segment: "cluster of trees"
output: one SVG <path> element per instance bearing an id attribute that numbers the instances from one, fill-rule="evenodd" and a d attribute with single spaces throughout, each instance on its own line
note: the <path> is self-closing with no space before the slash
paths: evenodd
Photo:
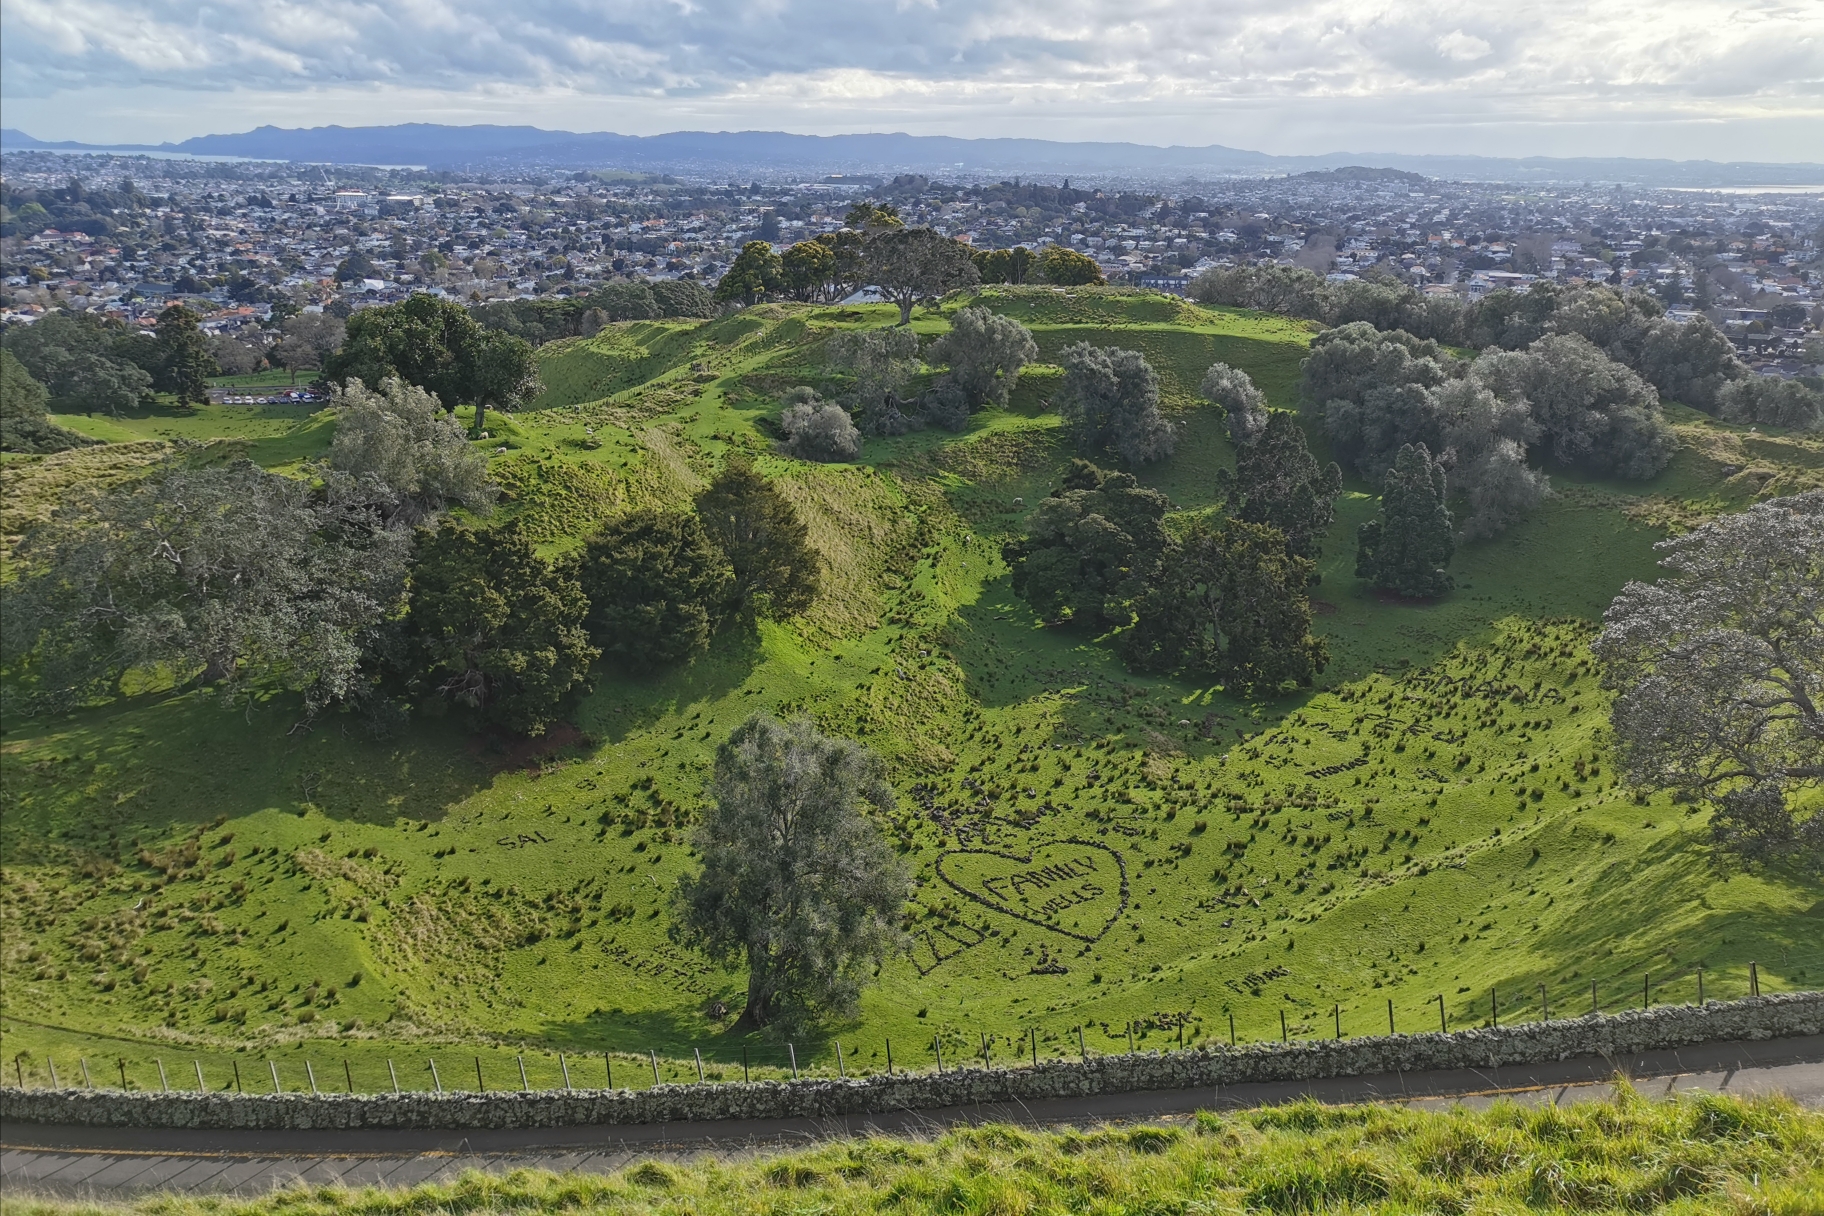
<path id="1" fill-rule="evenodd" d="M 1318 466 L 1292 414 L 1271 412 L 1244 373 L 1219 364 L 1204 379 L 1204 392 L 1229 412 L 1231 432 L 1239 436 L 1237 469 L 1220 473 L 1217 489 L 1226 513 L 1174 533 L 1164 526 L 1170 500 L 1125 473 L 1107 472 L 1079 458 L 1059 489 L 1042 501 L 1029 517 L 1026 535 L 1003 547 L 1015 591 L 1046 619 L 1068 619 L 1114 635 L 1118 650 L 1133 668 L 1211 677 L 1237 689 L 1270 693 L 1290 684 L 1309 685 L 1329 660 L 1326 644 L 1311 633 L 1309 591 L 1342 481 L 1337 465 Z"/>
<path id="2" fill-rule="evenodd" d="M 528 342 L 505 331 L 483 328 L 461 304 L 420 292 L 399 303 L 360 310 L 349 317 L 342 346 L 324 362 L 323 375 L 332 380 L 358 379 L 371 385 L 395 378 L 429 391 L 451 413 L 464 402 L 475 404 L 474 434 L 481 434 L 487 407 L 513 411 L 541 391 L 533 349 Z"/>
<path id="3" fill-rule="evenodd" d="M 535 346 L 563 338 L 594 335 L 607 325 L 618 322 L 672 318 L 707 318 L 717 314 L 717 304 L 709 289 L 696 280 L 673 280 L 612 282 L 586 294 L 557 299 L 509 300 L 473 305 L 469 311 L 483 328 L 511 333 Z"/>
<path id="4" fill-rule="evenodd" d="M 177 304 L 162 310 L 150 335 L 94 313 L 50 312 L 33 324 L 7 326 L 2 345 L 43 390 L 53 412 L 106 412 L 116 416 L 147 401 L 154 392 L 170 392 L 182 405 L 207 402 L 207 377 L 220 372 L 193 313 Z"/>
<path id="5" fill-rule="evenodd" d="M 1061 286 L 1103 285 L 1106 279 L 1096 260 L 1067 247 L 1053 244 L 1037 252 L 1025 246 L 972 252 L 972 259 L 983 284 L 1007 284 L 1046 283 Z"/>
<path id="6" fill-rule="evenodd" d="M 807 386 L 789 391 L 780 424 L 786 452 L 806 459 L 832 461 L 853 460 L 859 453 L 863 436 L 891 436 L 930 426 L 960 432 L 974 411 L 991 406 L 1004 407 L 1024 368 L 1038 357 L 1038 347 L 1030 331 L 1018 321 L 976 305 L 958 311 L 949 331 L 921 352 L 918 336 L 907 327 L 838 332 L 825 346 L 830 364 L 847 384 L 840 401 L 825 400 Z M 910 385 L 926 370 L 926 363 L 943 369 L 922 392 L 909 392 Z"/>
<path id="7" fill-rule="evenodd" d="M 35 379 L 9 350 L 0 349 L 0 451 L 27 453 L 50 453 L 100 442 L 51 422 L 48 417 L 48 395 L 44 386 Z"/>
<path id="8" fill-rule="evenodd" d="M 1303 400 L 1321 419 L 1337 453 L 1370 480 L 1381 481 L 1403 447 L 1422 444 L 1442 461 L 1470 508 L 1462 527 L 1465 538 L 1494 535 L 1539 504 L 1548 491 L 1547 479 L 1527 461 L 1541 454 L 1604 474 L 1632 478 L 1652 477 L 1670 461 L 1677 444 L 1652 386 L 1579 335 L 1549 333 L 1522 351 L 1491 349 L 1468 361 L 1456 359 L 1435 342 L 1400 330 L 1382 331 L 1363 321 L 1326 330 L 1314 340 L 1300 380 Z"/>
<path id="9" fill-rule="evenodd" d="M 1630 582 L 1612 604 L 1594 648 L 1604 663 L 1604 683 L 1615 692 L 1612 726 L 1630 782 L 1710 806 L 1713 838 L 1721 848 L 1754 861 L 1795 863 L 1814 871 L 1824 870 L 1824 814 L 1817 794 L 1824 783 L 1824 512 L 1824 490 L 1757 504 L 1660 544 L 1670 576 L 1653 585 Z"/>
<path id="10" fill-rule="evenodd" d="M 1731 420 L 1804 428 L 1824 427 L 1824 395 L 1808 386 L 1771 395 L 1750 389 L 1727 408 L 1723 396 L 1730 387 L 1754 379 L 1725 336 L 1704 318 L 1678 322 L 1666 317 L 1663 302 L 1648 293 L 1598 285 L 1567 289 L 1550 282 L 1534 283 L 1525 293 L 1498 289 L 1476 302 L 1426 295 L 1390 279 L 1361 279 L 1332 284 L 1313 272 L 1296 267 L 1242 266 L 1208 270 L 1191 283 L 1190 295 L 1199 302 L 1260 309 L 1310 319 L 1336 327 L 1360 324 L 1450 346 L 1521 351 L 1552 335 L 1580 337 L 1654 388 L 1661 397 L 1713 414 L 1728 408 Z"/>

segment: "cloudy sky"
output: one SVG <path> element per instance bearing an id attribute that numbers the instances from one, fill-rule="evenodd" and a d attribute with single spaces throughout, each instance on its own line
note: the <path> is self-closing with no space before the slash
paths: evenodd
<path id="1" fill-rule="evenodd" d="M 1235 146 L 1279 153 L 1386 151 L 1824 161 L 1824 0 L 693 0 L 6 0 L 0 7 L 0 96 L 6 124 L 42 138 L 150 142 L 270 124 L 497 123 L 643 134 L 687 129 L 999 135 Z"/>

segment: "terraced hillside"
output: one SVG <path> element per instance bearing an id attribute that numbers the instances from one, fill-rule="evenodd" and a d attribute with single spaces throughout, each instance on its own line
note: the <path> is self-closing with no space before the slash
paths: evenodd
<path id="1" fill-rule="evenodd" d="M 1323 556 L 1317 620 L 1334 656 L 1317 689 L 1260 703 L 1174 680 L 1131 676 L 1096 637 L 1042 624 L 1011 592 L 1000 551 L 1073 455 L 1047 407 L 1057 370 L 1033 367 L 1006 410 L 977 415 L 968 430 L 869 441 L 858 464 L 816 466 L 772 454 L 772 427 L 785 387 L 827 383 L 821 343 L 836 329 L 890 324 L 894 309 L 766 306 L 700 324 L 636 323 L 543 348 L 544 394 L 530 411 L 489 422 L 505 509 L 555 552 L 630 505 L 684 504 L 729 451 L 751 452 L 804 513 L 829 574 L 819 602 L 799 621 L 726 634 L 694 665 L 645 680 L 602 669 L 565 729 L 534 745 L 428 714 L 385 743 L 336 718 L 295 734 L 296 706 L 273 700 L 244 717 L 198 695 L 143 694 L 61 719 L 5 723 L 0 1047 L 41 1079 L 47 1054 L 157 1085 L 154 1061 L 200 1060 L 210 1085 L 271 1056 L 301 1085 L 304 1061 L 360 1088 L 430 1086 L 436 1056 L 446 1084 L 519 1084 L 518 1055 L 536 1086 L 614 1055 L 617 1081 L 695 1075 L 694 1049 L 718 1077 L 789 1067 L 786 1045 L 733 1030 L 746 981 L 670 943 L 667 912 L 716 743 L 751 712 L 800 713 L 885 755 L 900 802 L 889 827 L 918 872 L 909 955 L 886 966 L 857 1020 L 793 1045 L 800 1068 L 867 1070 L 928 1064 L 934 1037 L 957 1053 L 1076 1052 L 1079 1024 L 1092 1051 L 1229 1036 L 1321 1035 L 1410 1027 L 1479 1020 L 1564 1009 L 1635 1002 L 1692 999 L 1700 963 L 1709 995 L 1741 992 L 1752 959 L 1766 988 L 1814 986 L 1824 965 L 1824 900 L 1797 876 L 1715 869 L 1701 814 L 1618 786 L 1588 637 L 1623 581 L 1654 576 L 1652 542 L 1717 511 L 1820 481 L 1824 445 L 1677 413 L 1685 448 L 1654 483 L 1602 483 L 1555 471 L 1556 498 L 1525 525 L 1457 554 L 1458 590 L 1435 605 L 1384 603 L 1352 577 L 1353 535 L 1375 500 L 1351 482 Z M 1193 389 L 1211 360 L 1234 363 L 1289 409 L 1309 328 L 1283 318 L 1200 309 L 1166 297 L 1039 289 L 983 296 L 1033 327 L 1045 359 L 1077 339 L 1146 350 L 1184 434 L 1177 455 L 1140 475 L 1186 512 L 1209 509 L 1229 442 Z M 109 421 L 108 439 L 212 438 L 287 468 L 326 445 L 331 418 L 261 419 L 214 406 L 197 416 Z M 15 536 L 86 462 L 127 477 L 146 449 L 125 445 L 6 465 L 6 532 Z M 945 315 L 920 311 L 920 334 L 943 332 Z"/>

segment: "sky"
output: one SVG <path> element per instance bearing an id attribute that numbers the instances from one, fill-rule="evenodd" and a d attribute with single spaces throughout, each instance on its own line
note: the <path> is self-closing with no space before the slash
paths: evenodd
<path id="1" fill-rule="evenodd" d="M 416 122 L 525 124 L 578 131 L 783 130 L 817 135 L 871 131 L 1228 146 L 1291 155 L 1334 151 L 1824 161 L 1824 0 L 620 0 L 6 0 L 0 7 L 0 106 L 6 124 L 42 139 L 151 143 L 271 124 L 288 127 Z"/>

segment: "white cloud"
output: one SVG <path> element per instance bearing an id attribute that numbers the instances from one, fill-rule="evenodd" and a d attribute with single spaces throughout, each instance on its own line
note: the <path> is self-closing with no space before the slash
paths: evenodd
<path id="1" fill-rule="evenodd" d="M 1471 62 L 1487 57 L 1492 51 L 1491 44 L 1484 39 L 1457 29 L 1438 38 L 1434 44 L 1438 52 L 1447 59 L 1457 62 Z"/>
<path id="2" fill-rule="evenodd" d="M 1526 152 L 1554 152 L 1598 129 L 1622 152 L 1644 132 L 1713 132 L 1718 149 L 1773 145 L 1808 130 L 1780 159 L 1812 158 L 1824 143 L 1824 4 L 1768 0 L 1230 0 L 1214 5 L 1148 0 L 568 0 L 192 0 L 8 0 L 0 9 L 0 83 L 11 124 L 48 138 L 171 138 L 271 121 L 296 126 L 335 121 L 533 121 L 542 125 L 637 131 L 716 125 L 818 131 L 884 129 L 1196 143 L 1323 139 L 1335 149 L 1350 131 L 1391 150 L 1479 146 L 1494 132 L 1527 132 Z"/>

